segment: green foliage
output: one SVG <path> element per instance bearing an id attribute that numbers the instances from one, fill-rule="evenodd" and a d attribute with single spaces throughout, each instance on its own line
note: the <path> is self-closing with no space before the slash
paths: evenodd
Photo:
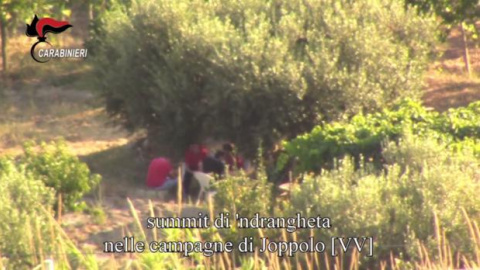
<path id="1" fill-rule="evenodd" d="M 480 137 L 480 102 L 473 103 L 464 108 L 453 109 L 441 114 L 426 109 L 419 103 L 409 100 L 404 100 L 391 109 L 385 109 L 381 112 L 366 115 L 360 114 L 347 121 L 329 123 L 315 127 L 311 132 L 300 136 L 284 144 L 285 149 L 288 156 L 298 158 L 297 166 L 298 171 L 312 171 L 317 172 L 323 167 L 331 167 L 335 159 L 341 158 L 347 155 L 354 157 L 358 161 L 361 157 L 379 163 L 383 163 L 382 150 L 382 143 L 386 140 L 395 140 L 405 134 L 412 134 L 420 136 L 429 136 L 446 141 L 452 149 L 471 148 L 477 151 L 480 149 L 478 141 Z M 280 159 L 279 168 L 283 166 L 286 160 L 285 156 Z"/>
<path id="2" fill-rule="evenodd" d="M 230 176 L 223 180 L 215 183 L 216 192 L 214 203 L 214 208 L 217 211 L 230 213 L 230 219 L 235 221 L 235 213 L 242 217 L 252 217 L 257 213 L 262 216 L 267 216 L 271 213 L 272 203 L 271 193 L 272 189 L 271 183 L 268 182 L 264 172 L 260 172 L 258 179 L 254 180 L 244 175 L 234 176 Z M 238 229 L 232 224 L 232 229 L 228 230 L 222 230 L 225 239 L 236 242 L 243 237 L 250 236 L 254 236 L 258 235 L 258 231 L 253 229 Z"/>
<path id="3" fill-rule="evenodd" d="M 105 224 L 105 223 L 107 220 L 107 215 L 101 205 L 92 205 L 94 206 L 90 206 L 85 209 L 86 213 L 90 214 L 92 216 L 94 223 L 100 225 Z"/>
<path id="4" fill-rule="evenodd" d="M 32 265 L 34 259 L 37 254 L 32 254 L 32 247 L 40 247 L 46 252 L 50 252 L 56 243 L 48 241 L 49 230 L 46 224 L 48 220 L 48 215 L 41 209 L 50 210 L 54 200 L 54 191 L 50 188 L 46 187 L 42 182 L 37 180 L 21 166 L 17 167 L 12 159 L 1 158 L 0 164 L 0 255 L 8 257 L 8 264 L 17 270 L 21 266 Z"/>
<path id="5" fill-rule="evenodd" d="M 403 259 L 418 260 L 418 244 L 422 243 L 427 246 L 431 258 L 437 261 L 438 249 L 435 228 L 435 214 L 440 225 L 445 231 L 445 236 L 450 246 L 452 254 L 459 252 L 469 258 L 474 256 L 474 243 L 471 239 L 462 209 L 474 220 L 480 219 L 480 197 L 476 195 L 480 189 L 479 174 L 480 162 L 471 152 L 465 151 L 454 153 L 445 144 L 436 142 L 436 138 L 428 137 L 424 139 L 407 135 L 400 143 L 390 142 L 386 148 L 386 157 L 389 162 L 386 172 L 380 174 L 368 166 L 356 170 L 351 159 L 345 159 L 332 171 L 324 171 L 318 176 L 308 176 L 300 186 L 293 190 L 291 201 L 288 205 L 291 214 L 300 211 L 305 215 L 328 217 L 332 219 L 332 228 L 328 230 L 318 230 L 315 234 L 325 239 L 334 236 L 375 236 L 375 261 L 387 260 L 391 252 Z M 309 232 L 301 237 L 309 237 Z"/>
<path id="6" fill-rule="evenodd" d="M 7 62 L 7 41 L 10 35 L 17 32 L 20 25 L 24 26 L 30 23 L 36 13 L 40 18 L 47 14 L 47 17 L 51 17 L 54 12 L 59 16 L 58 19 L 62 19 L 65 15 L 69 15 L 70 11 L 66 6 L 65 1 L 53 0 L 2 0 L 0 3 L 0 25 L 1 41 L 1 52 L 3 71 L 6 72 L 8 67 Z"/>
<path id="7" fill-rule="evenodd" d="M 451 25 L 454 25 L 466 21 L 474 23 L 476 19 L 480 17 L 480 10 L 476 7 L 478 7 L 478 0 L 444 1 L 446 0 L 406 0 L 406 4 L 409 5 L 416 6 L 420 11 L 424 13 L 433 12 L 437 15 L 443 19 L 444 23 Z"/>
<path id="8" fill-rule="evenodd" d="M 40 18 L 45 17 L 56 17 L 57 20 L 61 20 L 65 17 L 67 17 L 71 14 L 71 10 L 66 6 L 69 6 L 67 1 L 55 0 L 4 0 L 0 2 L 0 18 L 6 29 L 12 34 L 19 30 L 19 26 L 22 26 L 22 32 L 24 31 L 23 26 L 30 23 L 36 13 Z"/>
<path id="9" fill-rule="evenodd" d="M 20 163 L 25 165 L 27 171 L 31 173 L 35 179 L 41 180 L 48 186 L 54 188 L 58 199 L 58 195 L 62 194 L 62 203 L 67 210 L 76 210 L 83 207 L 85 203 L 80 203 L 80 199 L 93 188 L 97 186 L 101 180 L 100 176 L 95 174 L 91 174 L 87 165 L 79 160 L 78 157 L 70 153 L 63 141 L 58 141 L 50 144 L 43 143 L 37 146 L 33 143 L 26 143 L 24 146 L 24 156 L 21 157 Z"/>
<path id="10" fill-rule="evenodd" d="M 290 138 L 310 129 L 322 119 L 334 119 L 359 112 L 375 110 L 406 96 L 416 96 L 423 80 L 422 74 L 434 41 L 435 23 L 431 18 L 421 17 L 414 12 L 404 10 L 398 1 L 383 0 L 371 1 L 255 1 L 164 1 L 140 0 L 127 7 L 118 5 L 103 16 L 101 28 L 95 30 L 89 43 L 95 73 L 98 77 L 97 86 L 105 100 L 106 108 L 113 118 L 131 129 L 147 128 L 153 137 L 180 149 L 189 143 L 209 137 L 228 138 L 253 155 L 260 139 L 269 148 L 281 138 Z"/>
<path id="11" fill-rule="evenodd" d="M 268 183 L 265 175 L 260 176 L 258 180 L 254 180 L 244 175 L 238 176 L 230 176 L 223 180 L 215 183 L 215 187 L 217 192 L 215 198 L 215 209 L 232 213 L 237 213 L 241 216 L 247 217 L 252 216 L 256 213 L 259 213 L 265 215 L 270 212 L 270 198 L 271 184 Z"/>
<path id="12" fill-rule="evenodd" d="M 469 137 L 474 138 L 480 138 L 480 102 L 477 101 L 470 104 L 466 107 L 454 108 L 456 109 L 451 108 L 439 118 L 437 120 L 438 130 L 445 133 L 452 134 L 455 138 L 462 139 L 462 140 Z"/>
<path id="13" fill-rule="evenodd" d="M 479 31 L 475 25 L 480 17 L 480 9 L 478 8 L 479 2 L 478 0 L 458 0 L 454 1 L 446 0 L 405 0 L 406 6 L 412 6 L 416 7 L 419 13 L 426 14 L 434 13 L 436 15 L 442 20 L 442 24 L 447 27 L 443 37 L 446 38 L 449 31 L 454 27 L 461 25 L 466 34 L 468 34 L 473 39 L 478 39 Z"/>
<path id="14" fill-rule="evenodd" d="M 20 165 L 10 158 L 0 158 L 0 257 L 2 269 L 39 269 L 40 265 L 45 265 L 43 260 L 52 258 L 57 269 L 99 269 L 94 267 L 97 263 L 92 256 L 84 256 L 65 236 L 60 227 L 53 218 L 53 207 L 55 199 L 55 189 L 46 186 L 44 182 L 37 178 L 35 174 L 26 168 L 25 164 Z"/>
<path id="15" fill-rule="evenodd" d="M 11 30 L 16 30 L 21 23 L 30 23 L 36 11 L 40 17 L 45 12 L 52 8 L 53 0 L 42 0 L 38 1 L 28 0 L 7 0 L 0 3 L 0 17 L 2 21 L 5 25 L 6 29 Z"/>

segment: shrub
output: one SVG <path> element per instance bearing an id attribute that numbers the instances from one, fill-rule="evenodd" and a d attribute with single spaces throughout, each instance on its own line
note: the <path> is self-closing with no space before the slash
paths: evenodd
<path id="1" fill-rule="evenodd" d="M 125 7 L 117 7 L 106 13 L 89 44 L 95 73 L 98 77 L 96 87 L 104 98 L 107 111 L 129 129 L 147 128 L 152 136 L 176 148 L 183 147 L 189 142 L 212 136 L 234 140 L 242 149 L 249 149 L 252 156 L 260 140 L 264 142 L 267 149 L 280 138 L 290 138 L 310 129 L 322 119 L 330 120 L 362 111 L 374 111 L 401 98 L 417 96 L 423 79 L 422 74 L 434 41 L 435 23 L 430 17 L 419 17 L 416 12 L 404 8 L 401 2 L 388 0 L 366 1 L 256 1 L 163 1 L 141 0 Z"/>
<path id="2" fill-rule="evenodd" d="M 80 199 L 93 188 L 99 184 L 101 177 L 95 174 L 91 174 L 87 165 L 79 160 L 78 157 L 70 153 L 62 140 L 48 144 L 43 142 L 38 146 L 31 142 L 24 145 L 24 156 L 21 157 L 20 162 L 33 177 L 44 182 L 46 186 L 54 188 L 56 192 L 56 197 L 58 200 L 58 195 L 62 194 L 62 202 L 67 210 L 76 210 L 83 207 L 85 203 L 80 203 Z"/>
<path id="3" fill-rule="evenodd" d="M 19 267 L 32 266 L 39 254 L 32 254 L 32 251 L 41 249 L 46 253 L 50 252 L 55 245 L 53 241 L 49 241 L 50 231 L 47 225 L 48 217 L 48 211 L 51 210 L 54 200 L 54 190 L 45 186 L 43 182 L 36 180 L 31 174 L 27 173 L 24 167 L 17 167 L 13 160 L 2 158 L 0 161 L 0 221 L 0 257 L 4 256 L 8 258 L 8 264 L 12 266 L 12 269 L 20 269 Z M 47 213 L 42 211 L 43 207 Z"/>
<path id="4" fill-rule="evenodd" d="M 233 213 L 237 213 L 241 216 L 251 216 L 255 213 L 267 214 L 270 213 L 270 196 L 271 184 L 265 181 L 267 177 L 263 176 L 258 180 L 253 180 L 243 175 L 239 176 L 230 176 L 223 180 L 216 182 L 215 185 L 217 193 L 215 197 L 215 209 Z"/>
<path id="5" fill-rule="evenodd" d="M 304 215 L 330 217 L 332 221 L 332 230 L 317 230 L 315 234 L 325 239 L 335 236 L 373 236 L 375 245 L 374 261 L 388 260 L 391 251 L 401 259 L 418 260 L 418 243 L 426 245 L 431 259 L 436 259 L 439 253 L 435 230 L 435 214 L 439 224 L 445 231 L 445 236 L 450 246 L 452 254 L 461 254 L 470 259 L 474 256 L 474 242 L 471 238 L 468 226 L 462 213 L 463 208 L 473 221 L 480 218 L 480 198 L 476 195 L 480 189 L 479 173 L 480 161 L 469 152 L 454 153 L 443 144 L 430 137 L 425 139 L 407 136 L 398 143 L 392 142 L 387 145 L 385 155 L 389 163 L 386 172 L 379 173 L 370 166 L 355 169 L 350 158 L 342 160 L 336 168 L 330 171 L 324 171 L 318 176 L 308 176 L 300 186 L 293 190 L 289 210 L 291 214 L 301 211 Z"/>
<path id="6" fill-rule="evenodd" d="M 480 101 L 470 103 L 467 107 L 451 108 L 446 112 L 438 119 L 436 129 L 442 132 L 450 134 L 457 138 L 462 139 L 470 137 L 480 138 Z"/>
<path id="7" fill-rule="evenodd" d="M 368 160 L 372 160 L 378 163 L 383 163 L 382 150 L 382 143 L 386 140 L 396 140 L 403 135 L 412 133 L 417 136 L 429 136 L 438 140 L 440 139 L 449 144 L 449 148 L 456 149 L 467 148 L 480 149 L 478 142 L 480 131 L 478 124 L 480 120 L 480 102 L 473 103 L 465 108 L 452 109 L 442 114 L 425 109 L 420 103 L 407 99 L 397 104 L 391 109 L 385 109 L 380 112 L 372 114 L 359 114 L 347 121 L 334 122 L 317 126 L 310 132 L 284 143 L 286 154 L 280 160 L 277 167 L 282 168 L 286 160 L 286 156 L 298 158 L 297 167 L 298 171 L 310 171 L 317 172 L 323 167 L 331 167 L 334 159 L 342 158 L 346 155 L 354 157 L 357 163 L 361 156 Z"/>
<path id="8" fill-rule="evenodd" d="M 53 218 L 53 208 L 55 197 L 55 190 L 47 186 L 32 173 L 26 169 L 24 164 L 18 165 L 13 159 L 5 158 L 0 158 L 0 240 L 0 266 L 4 269 L 38 269 L 45 266 L 44 260 L 49 259 L 53 260 L 57 269 L 98 269 L 97 264 L 91 255 L 83 255 L 68 238 Z"/>
<path id="9" fill-rule="evenodd" d="M 272 188 L 271 183 L 267 182 L 267 178 L 264 172 L 260 172 L 258 179 L 254 180 L 244 175 L 234 176 L 230 176 L 225 179 L 215 183 L 215 188 L 217 192 L 215 196 L 214 205 L 215 211 L 230 213 L 230 219 L 232 222 L 232 229 L 220 231 L 225 234 L 224 238 L 231 241 L 237 241 L 243 237 L 250 236 L 257 236 L 258 230 L 251 229 L 238 229 L 234 226 L 235 214 L 237 214 L 241 217 L 245 217 L 252 218 L 257 212 L 261 216 L 269 216 L 273 207 L 271 194 Z"/>

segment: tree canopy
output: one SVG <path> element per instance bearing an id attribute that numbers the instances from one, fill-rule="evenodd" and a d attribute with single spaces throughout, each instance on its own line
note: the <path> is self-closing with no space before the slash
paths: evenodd
<path id="1" fill-rule="evenodd" d="M 479 0 L 410 0 L 406 0 L 407 5 L 417 6 L 420 12 L 433 12 L 437 15 L 441 17 L 446 24 L 451 25 L 455 25 L 462 22 L 467 21 L 465 22 L 473 23 L 476 18 L 477 20 L 480 16 Z"/>
<path id="2" fill-rule="evenodd" d="M 282 138 L 291 138 L 310 129 L 323 121 L 338 119 L 363 111 L 372 111 L 391 104 L 400 98 L 418 96 L 422 83 L 422 75 L 435 40 L 435 22 L 430 16 L 420 16 L 414 10 L 404 9 L 402 2 L 390 0 L 364 1 L 329 0 L 321 1 L 280 0 L 262 1 L 253 0 L 241 1 L 163 1 L 139 0 L 128 6 L 118 6 L 105 14 L 89 45 L 97 78 L 97 86 L 105 100 L 107 110 L 113 118 L 132 130 L 146 128 L 154 139 L 178 147 L 210 137 L 231 140 L 253 153 L 261 140 L 267 148 Z"/>

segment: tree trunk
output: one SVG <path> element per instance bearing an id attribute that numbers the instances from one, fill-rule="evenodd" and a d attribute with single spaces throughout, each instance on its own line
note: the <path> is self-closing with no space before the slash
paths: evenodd
<path id="1" fill-rule="evenodd" d="M 63 1 L 59 4 L 58 9 L 58 18 L 60 21 L 64 21 L 66 16 L 64 15 L 64 11 L 66 7 L 65 2 Z M 58 38 L 59 45 L 62 46 L 65 44 L 65 35 L 59 35 L 55 37 Z"/>
<path id="2" fill-rule="evenodd" d="M 89 19 L 89 23 L 93 21 L 94 19 L 94 4 L 92 0 L 89 0 L 88 3 L 88 11 Z"/>
<path id="3" fill-rule="evenodd" d="M 93 19 L 92 8 L 91 0 L 87 1 L 87 9 L 88 21 L 88 25 L 90 25 L 90 23 Z"/>
<path id="4" fill-rule="evenodd" d="M 5 74 L 7 71 L 7 37 L 6 20 L 3 16 L 3 15 L 0 14 L 0 23 L 1 39 L 2 63 L 3 73 Z"/>
<path id="5" fill-rule="evenodd" d="M 471 77 L 470 59 L 469 58 L 468 47 L 467 38 L 463 24 L 463 22 L 459 25 L 461 26 L 461 30 L 463 43 L 463 50 L 464 48 L 463 54 L 464 62 L 466 71 L 467 71 L 469 77 Z"/>

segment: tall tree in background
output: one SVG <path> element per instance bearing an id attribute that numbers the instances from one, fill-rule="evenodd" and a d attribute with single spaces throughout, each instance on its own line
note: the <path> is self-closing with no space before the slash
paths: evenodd
<path id="1" fill-rule="evenodd" d="M 471 71 L 468 51 L 467 32 L 476 32 L 475 23 L 480 17 L 480 13 L 479 0 L 406 0 L 406 4 L 416 6 L 420 12 L 425 13 L 433 12 L 443 20 L 443 24 L 447 26 L 450 29 L 455 26 L 460 26 L 463 44 L 463 56 L 466 70 L 469 76 L 471 75 Z"/>
<path id="2" fill-rule="evenodd" d="M 3 11 L 6 9 L 5 6 L 4 0 L 0 0 L 0 28 L 1 34 L 0 32 L 1 38 L 1 47 L 2 53 L 1 51 L 2 59 L 2 63 L 3 70 L 4 72 L 7 68 L 6 53 L 6 46 L 7 32 L 6 34 L 7 28 L 7 12 Z"/>
<path id="3" fill-rule="evenodd" d="M 42 1 L 22 0 L 0 0 L 0 15 L 1 47 L 2 64 L 3 72 L 6 72 L 8 67 L 7 52 L 7 42 L 10 35 L 26 18 L 30 18 L 33 16 L 32 13 L 37 7 L 42 5 Z"/>

